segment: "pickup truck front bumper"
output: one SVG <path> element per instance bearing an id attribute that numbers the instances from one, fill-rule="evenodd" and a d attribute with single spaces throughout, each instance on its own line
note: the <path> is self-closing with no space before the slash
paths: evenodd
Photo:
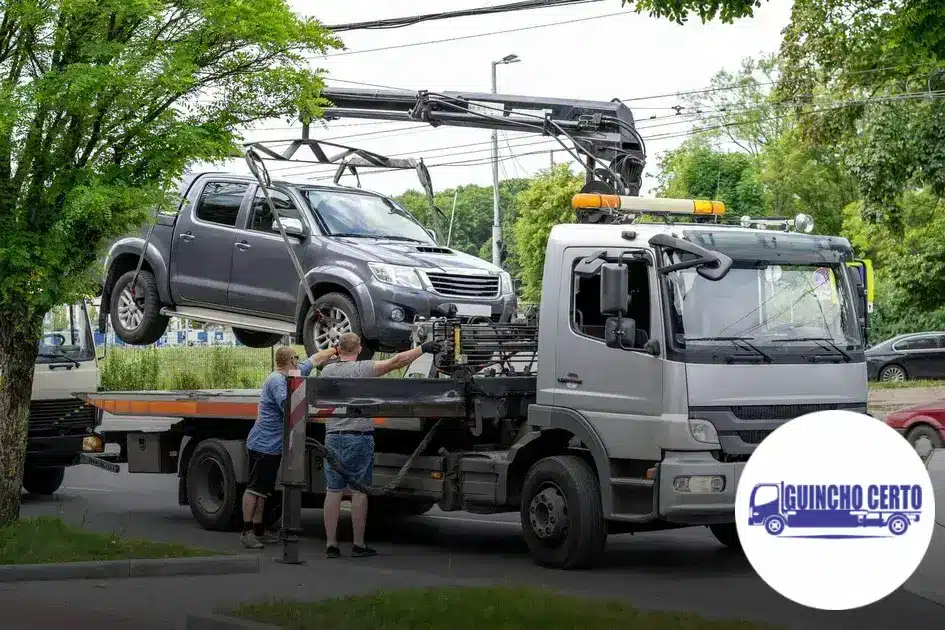
<path id="1" fill-rule="evenodd" d="M 659 516 L 669 522 L 688 525 L 703 525 L 735 522 L 735 498 L 737 485 L 744 467 L 745 462 L 720 462 L 709 452 L 671 452 L 666 453 L 659 467 L 659 485 L 658 489 Z"/>

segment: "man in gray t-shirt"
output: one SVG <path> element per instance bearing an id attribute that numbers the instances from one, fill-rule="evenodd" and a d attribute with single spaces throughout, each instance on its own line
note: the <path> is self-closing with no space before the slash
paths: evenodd
<path id="1" fill-rule="evenodd" d="M 326 425 L 326 436 L 325 445 L 333 452 L 350 476 L 363 486 L 371 486 L 374 455 L 373 418 L 329 418 Z M 419 347 L 400 353 L 389 359 L 377 361 L 357 361 L 362 349 L 359 336 L 349 332 L 341 336 L 338 348 L 340 361 L 326 365 L 321 372 L 321 378 L 362 378 L 381 377 L 393 371 L 409 365 L 424 353 L 436 353 L 441 349 L 435 342 L 429 341 Z M 336 534 L 341 501 L 348 482 L 325 460 L 325 471 L 327 490 L 324 506 L 324 519 L 326 534 L 326 556 L 331 557 L 340 557 Z M 367 510 L 367 495 L 352 490 L 351 507 L 353 534 L 352 558 L 375 555 L 377 551 L 365 545 L 364 538 Z"/>

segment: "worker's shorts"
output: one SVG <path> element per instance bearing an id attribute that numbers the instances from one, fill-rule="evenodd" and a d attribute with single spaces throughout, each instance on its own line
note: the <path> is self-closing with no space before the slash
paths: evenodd
<path id="1" fill-rule="evenodd" d="M 281 461 L 281 454 L 267 454 L 248 449 L 249 479 L 247 490 L 250 494 L 262 497 L 269 497 L 274 492 Z"/>
<path id="2" fill-rule="evenodd" d="M 372 433 L 327 433 L 325 445 L 337 458 L 348 475 L 363 486 L 370 486 L 372 482 L 372 476 L 374 457 L 374 438 Z M 325 462 L 325 474 L 327 489 L 331 491 L 342 491 L 348 486 L 348 482 L 338 471 L 334 469 L 326 457 Z"/>

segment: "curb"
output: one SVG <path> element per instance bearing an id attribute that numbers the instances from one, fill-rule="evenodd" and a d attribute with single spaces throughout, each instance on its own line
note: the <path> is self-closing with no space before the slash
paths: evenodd
<path id="1" fill-rule="evenodd" d="M 211 614 L 209 615 L 188 615 L 185 619 L 181 630 L 284 630 L 284 628 L 267 624 L 228 616 L 220 614 Z"/>
<path id="2" fill-rule="evenodd" d="M 61 580 L 159 577 L 189 575 L 212 575 L 250 573 L 259 573 L 259 560 L 258 556 L 242 555 L 233 556 L 209 556 L 182 558 L 137 559 L 110 561 L 101 561 L 14 565 L 0 565 L 0 583 L 38 581 L 57 581 Z"/>

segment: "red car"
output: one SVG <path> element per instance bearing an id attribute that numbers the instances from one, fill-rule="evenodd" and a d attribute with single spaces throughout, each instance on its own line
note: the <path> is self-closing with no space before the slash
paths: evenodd
<path id="1" fill-rule="evenodd" d="M 945 448 L 945 399 L 924 403 L 922 403 L 896 411 L 885 416 L 885 421 L 887 425 L 901 433 L 915 448 L 922 440 L 928 440 L 928 446 L 936 448 Z"/>

